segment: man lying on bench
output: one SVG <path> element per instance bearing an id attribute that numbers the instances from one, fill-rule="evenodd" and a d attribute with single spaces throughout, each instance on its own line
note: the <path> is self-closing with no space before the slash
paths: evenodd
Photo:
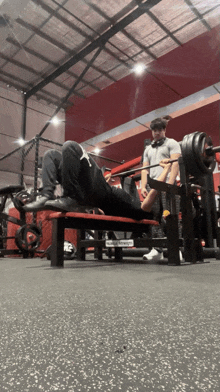
<path id="1" fill-rule="evenodd" d="M 49 150 L 45 153 L 43 161 L 42 174 L 43 189 L 40 197 L 34 202 L 27 204 L 23 207 L 26 212 L 33 212 L 46 209 L 58 211 L 69 211 L 82 212 L 82 206 L 87 206 L 91 209 L 96 207 L 102 210 L 105 215 L 126 217 L 137 220 L 148 219 L 152 219 L 153 215 L 150 211 L 158 192 L 154 189 L 152 189 L 142 203 L 138 200 L 133 198 L 121 188 L 110 186 L 103 175 L 101 170 L 96 163 L 79 144 L 73 141 L 66 141 L 62 148 L 62 153 L 54 149 Z M 159 164 L 165 169 L 158 178 L 159 181 L 165 182 L 171 167 L 171 163 L 166 159 Z M 54 192 L 57 182 L 61 184 L 63 188 L 63 197 L 54 200 Z"/>

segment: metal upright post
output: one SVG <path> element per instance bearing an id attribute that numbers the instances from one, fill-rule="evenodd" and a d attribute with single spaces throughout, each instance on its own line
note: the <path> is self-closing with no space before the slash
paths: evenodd
<path id="1" fill-rule="evenodd" d="M 26 134 L 26 122 L 27 106 L 27 102 L 26 95 L 23 95 L 23 110 L 22 125 L 21 136 L 23 140 L 25 140 Z M 25 155 L 25 151 L 23 147 L 21 150 L 21 168 L 20 181 L 20 185 L 23 185 L 23 175 L 24 167 Z"/>
<path id="2" fill-rule="evenodd" d="M 39 152 L 39 139 L 40 141 L 39 135 L 36 135 L 35 140 L 35 164 L 34 181 L 34 192 L 36 195 L 37 189 L 38 172 L 38 168 Z"/>
<path id="3" fill-rule="evenodd" d="M 189 179 L 187 174 L 185 168 L 182 157 L 180 157 L 179 160 L 180 177 L 181 187 L 181 201 L 182 223 L 182 229 L 184 245 L 184 254 L 185 262 L 196 262 L 195 236 L 194 233 L 193 220 L 192 203 L 190 195 L 189 183 Z"/>

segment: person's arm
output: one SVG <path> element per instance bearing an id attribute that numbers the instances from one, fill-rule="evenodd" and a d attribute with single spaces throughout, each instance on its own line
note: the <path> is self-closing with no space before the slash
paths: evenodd
<path id="1" fill-rule="evenodd" d="M 150 212 L 153 204 L 158 193 L 159 192 L 155 189 L 151 189 L 142 203 L 141 206 L 142 209 L 147 212 Z M 161 165 L 164 169 L 157 179 L 158 181 L 165 182 L 168 174 L 172 166 L 168 159 L 167 159 L 160 161 L 160 167 Z"/>
<path id="2" fill-rule="evenodd" d="M 172 163 L 169 179 L 167 182 L 167 183 L 172 184 L 174 184 L 177 176 L 179 172 L 179 167 L 178 160 L 177 162 L 173 162 L 173 165 Z M 171 154 L 170 157 L 171 161 L 173 159 L 178 159 L 181 154 L 177 153 L 173 153 L 175 154 Z"/>
<path id="3" fill-rule="evenodd" d="M 146 189 L 147 181 L 147 176 L 149 173 L 150 172 L 146 169 L 141 171 L 141 194 L 143 198 L 147 198 L 145 197 L 149 194 L 148 193 Z M 149 162 L 145 161 L 143 164 L 143 167 L 148 166 L 149 166 Z"/>

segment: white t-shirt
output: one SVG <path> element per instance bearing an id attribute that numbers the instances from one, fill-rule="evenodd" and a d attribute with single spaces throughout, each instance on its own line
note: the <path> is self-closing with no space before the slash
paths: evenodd
<path id="1" fill-rule="evenodd" d="M 179 143 L 175 140 L 171 138 L 166 137 L 164 142 L 163 144 L 159 146 L 153 147 L 150 145 L 146 146 L 143 157 L 143 162 L 148 162 L 150 166 L 151 165 L 157 164 L 162 160 L 167 158 L 169 159 L 172 154 L 181 154 L 181 148 Z M 155 180 L 160 175 L 163 170 L 162 166 L 158 166 L 153 168 L 149 169 L 150 173 L 150 177 Z"/>

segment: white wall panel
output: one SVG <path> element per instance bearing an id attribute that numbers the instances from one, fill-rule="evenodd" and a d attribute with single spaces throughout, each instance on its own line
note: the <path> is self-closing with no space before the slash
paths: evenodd
<path id="1" fill-rule="evenodd" d="M 23 95 L 10 89 L 0 88 L 0 158 L 12 152 L 20 146 L 16 142 L 22 136 L 23 112 Z M 36 135 L 40 133 L 44 126 L 51 118 L 56 108 L 31 99 L 28 100 L 26 119 L 26 141 L 33 139 Z M 19 184 L 19 174 L 21 171 L 21 150 L 10 155 L 11 156 L 0 161 L 0 188 L 9 185 Z M 65 137 L 65 115 L 64 111 L 60 111 L 57 116 L 58 118 L 64 120 L 57 126 L 50 124 L 42 136 L 43 137 L 57 143 L 63 144 Z M 33 147 L 31 151 L 27 156 L 25 167 L 24 180 L 30 186 L 33 182 L 35 154 L 35 148 Z M 55 144 L 50 143 L 40 142 L 39 156 L 42 157 L 45 151 L 49 148 L 57 148 Z"/>

